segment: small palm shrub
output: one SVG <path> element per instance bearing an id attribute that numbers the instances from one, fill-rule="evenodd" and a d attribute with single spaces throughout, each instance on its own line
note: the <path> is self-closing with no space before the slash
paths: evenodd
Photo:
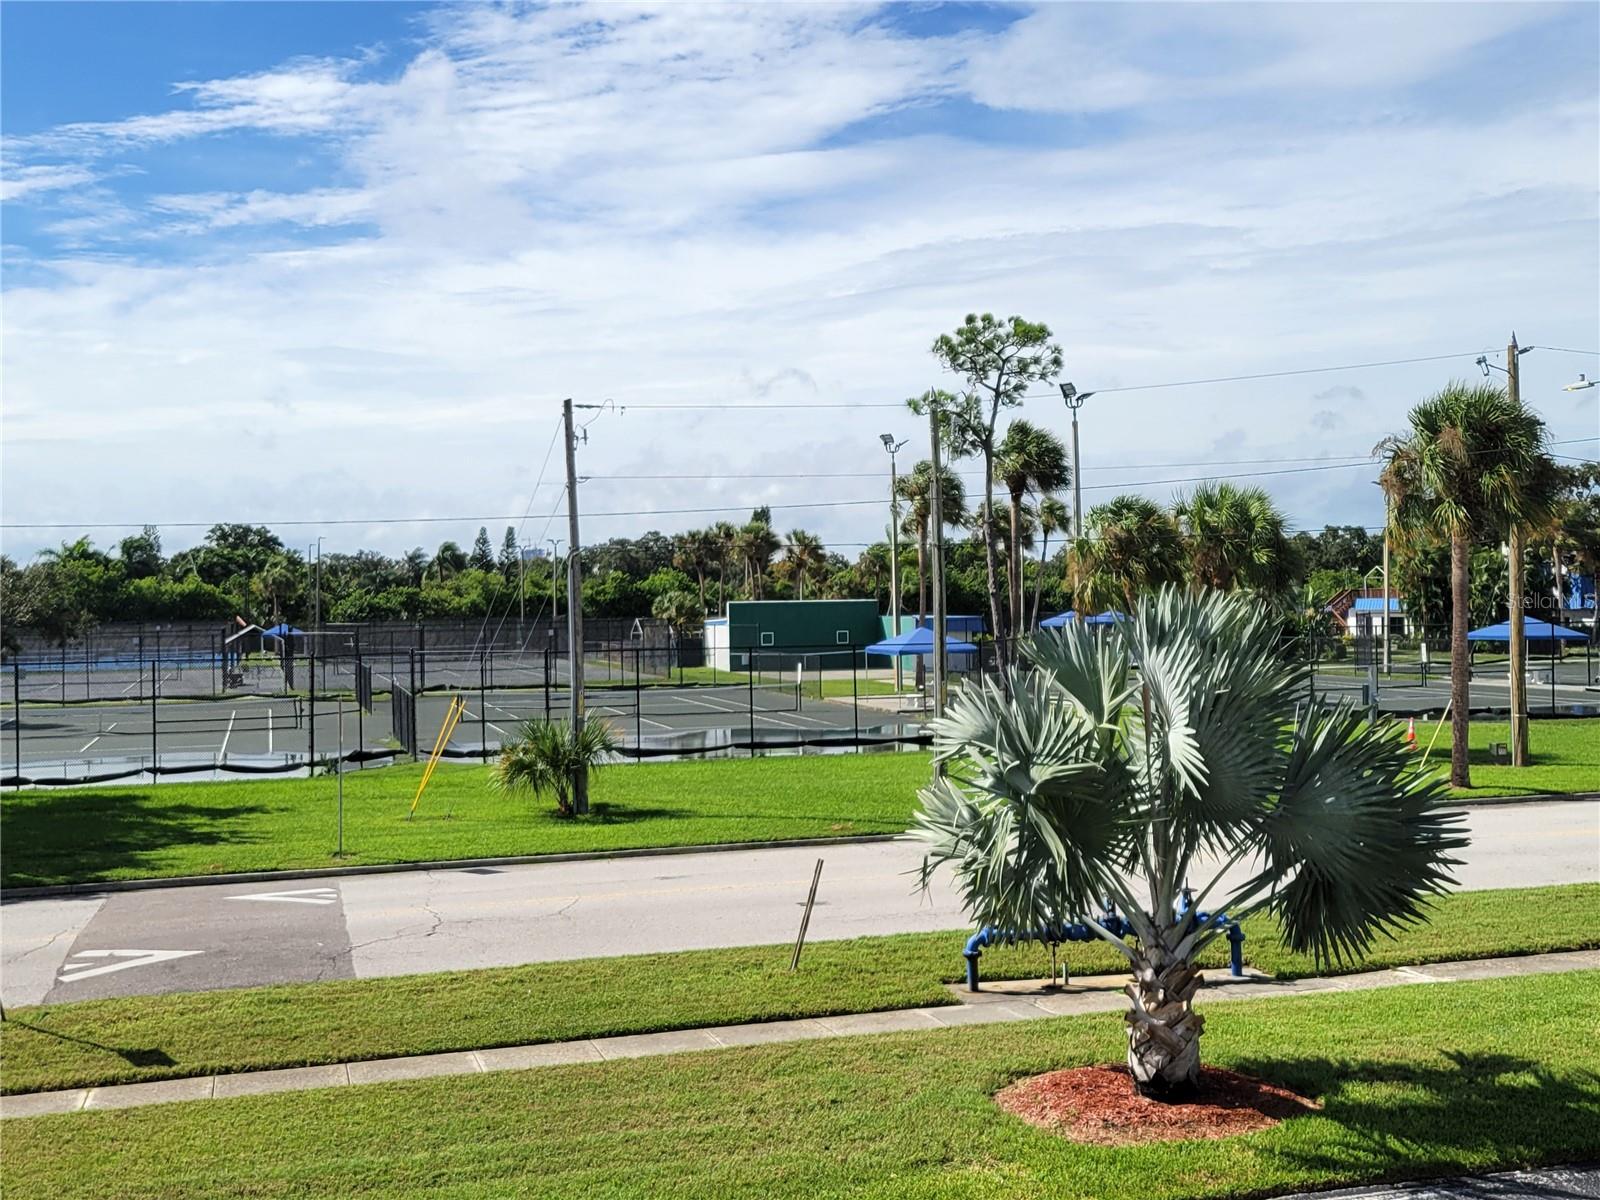
<path id="1" fill-rule="evenodd" d="M 1267 607 L 1240 595 L 1167 589 L 1139 599 L 1130 616 L 1100 636 L 1079 622 L 1029 640 L 1022 650 L 1032 669 L 965 691 L 932 727 L 941 774 L 923 791 L 912 831 L 927 844 L 924 884 L 938 865 L 950 866 L 968 911 L 978 922 L 1023 931 L 1081 921 L 1125 956 L 1129 967 L 1128 1064 L 1138 1088 L 1149 1095 L 1176 1095 L 1192 1089 L 1199 1077 L 1201 1017 L 1191 1004 L 1202 981 L 1194 960 L 1224 929 L 1214 917 L 1199 921 L 1199 906 L 1239 919 L 1261 910 L 1277 915 L 1288 946 L 1326 961 L 1358 958 L 1376 937 L 1424 919 L 1428 900 L 1451 885 L 1452 852 L 1466 845 L 1459 816 L 1441 808 L 1442 781 L 1419 771 L 1396 725 L 1371 727 L 1348 701 L 1331 707 L 1307 696 L 1304 667 L 1277 655 L 1279 626 Z M 1133 928 L 1133 945 L 1096 917 L 1108 904 Z M 1229 876 L 1233 864 L 1249 864 L 1252 874 Z M 1200 896 L 1186 903 L 1191 880 Z"/>
<path id="2" fill-rule="evenodd" d="M 585 721 L 580 732 L 574 737 L 571 725 L 557 722 L 532 721 L 525 723 L 517 736 L 503 747 L 495 768 L 494 781 L 500 790 L 510 793 L 531 792 L 535 797 L 546 794 L 554 796 L 558 814 L 564 817 L 574 815 L 573 797 L 574 783 L 581 773 L 584 777 L 605 764 L 618 745 L 604 721 Z"/>

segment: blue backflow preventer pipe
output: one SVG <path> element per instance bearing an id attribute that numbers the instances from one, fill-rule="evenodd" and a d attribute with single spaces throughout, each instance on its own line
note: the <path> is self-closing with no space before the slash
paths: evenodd
<path id="1" fill-rule="evenodd" d="M 980 991 L 979 963 L 983 947 L 991 945 L 1011 945 L 1028 940 L 1053 946 L 1068 942 L 1087 942 L 1097 940 L 1101 935 L 1082 921 L 1057 923 L 1025 931 L 1003 930 L 994 926 L 985 926 L 969 937 L 964 948 L 967 986 L 970 991 Z M 1202 911 L 1193 913 L 1188 930 L 1206 927 L 1225 928 L 1230 947 L 1230 975 L 1243 978 L 1242 949 L 1245 937 L 1238 923 L 1224 913 L 1210 914 Z M 1097 918 L 1097 923 L 1114 936 L 1120 938 L 1134 935 L 1134 927 L 1109 908 Z M 1189 901 L 1187 891 L 1177 910 L 1180 919 L 1189 912 Z"/>

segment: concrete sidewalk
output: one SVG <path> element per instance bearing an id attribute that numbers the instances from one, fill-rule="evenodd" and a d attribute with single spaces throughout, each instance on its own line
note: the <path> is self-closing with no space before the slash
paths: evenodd
<path id="1" fill-rule="evenodd" d="M 322 1088 L 722 1049 L 735 1046 L 1031 1020 L 1057 1016 L 1121 1010 L 1126 1004 L 1123 975 L 1079 978 L 1067 989 L 1047 989 L 1032 981 L 990 983 L 977 994 L 952 986 L 956 1005 L 725 1026 L 238 1073 L 0 1097 L 0 1117 L 12 1118 Z M 1236 981 L 1222 971 L 1206 971 L 1205 1003 L 1600 969 L 1600 950 L 1449 962 L 1279 983 L 1256 973 Z"/>

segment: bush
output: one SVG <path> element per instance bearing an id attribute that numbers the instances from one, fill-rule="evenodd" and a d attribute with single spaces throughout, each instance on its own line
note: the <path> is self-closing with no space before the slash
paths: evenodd
<path id="1" fill-rule="evenodd" d="M 560 816 L 574 816 L 572 793 L 575 780 L 602 766 L 617 746 L 608 727 L 603 721 L 592 720 L 585 723 L 581 732 L 574 736 L 570 724 L 528 721 L 517 736 L 503 748 L 494 775 L 496 786 L 508 793 L 530 792 L 536 797 L 547 792 L 554 796 Z"/>

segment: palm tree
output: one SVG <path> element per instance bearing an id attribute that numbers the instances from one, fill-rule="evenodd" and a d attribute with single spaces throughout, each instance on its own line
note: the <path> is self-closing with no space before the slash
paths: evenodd
<path id="1" fill-rule="evenodd" d="M 820 538 L 804 530 L 797 529 L 791 532 L 784 548 L 785 558 L 790 567 L 796 582 L 798 599 L 805 600 L 805 584 L 807 577 L 816 573 L 826 560 L 825 548 Z"/>
<path id="2" fill-rule="evenodd" d="M 1029 492 L 1046 494 L 1068 485 L 1071 474 L 1064 447 L 1053 434 L 1019 418 L 1011 423 L 998 448 L 995 470 L 1010 496 L 1010 569 L 1008 573 L 1011 626 L 1018 634 L 1024 628 L 1022 511 L 1024 496 Z"/>
<path id="3" fill-rule="evenodd" d="M 277 625 L 281 620 L 282 605 L 299 591 L 303 576 L 302 566 L 287 555 L 280 553 L 273 556 L 251 580 L 251 589 L 257 598 L 269 606 L 271 615 L 270 625 Z"/>
<path id="4" fill-rule="evenodd" d="M 909 473 L 898 478 L 897 487 L 900 498 L 908 504 L 902 523 L 901 532 L 915 541 L 918 583 L 918 626 L 925 625 L 928 611 L 928 567 L 930 542 L 934 532 L 930 529 L 933 470 L 929 459 L 917 462 Z M 941 517 L 947 526 L 962 527 L 968 520 L 965 487 L 959 475 L 946 466 L 939 475 Z"/>
<path id="5" fill-rule="evenodd" d="M 1273 593 L 1281 592 L 1291 581 L 1295 556 L 1287 534 L 1287 521 L 1262 488 L 1238 487 L 1225 481 L 1200 484 L 1190 497 L 1177 499 L 1173 510 L 1183 525 L 1192 574 L 1196 582 L 1222 591 L 1242 587 Z"/>
<path id="6" fill-rule="evenodd" d="M 853 566 L 854 573 L 864 589 L 876 598 L 881 591 L 886 591 L 885 582 L 890 578 L 890 546 L 888 542 L 876 542 L 864 548 Z"/>
<path id="7" fill-rule="evenodd" d="M 455 542 L 448 540 L 440 544 L 435 554 L 432 565 L 439 581 L 443 582 L 448 576 L 454 575 L 466 569 L 468 560 L 466 555 Z"/>
<path id="8" fill-rule="evenodd" d="M 420 588 L 425 577 L 430 561 L 426 551 L 419 546 L 403 554 L 401 562 L 411 586 Z"/>
<path id="9" fill-rule="evenodd" d="M 1410 542 L 1431 535 L 1449 538 L 1451 585 L 1451 705 L 1452 719 L 1451 782 L 1455 787 L 1470 787 L 1468 756 L 1470 560 L 1473 543 L 1492 530 L 1496 539 L 1521 510 L 1523 488 L 1538 467 L 1545 435 L 1542 421 L 1495 385 L 1454 381 L 1408 413 L 1409 433 L 1387 439 L 1376 448 L 1385 461 L 1379 480 L 1389 500 L 1394 537 Z"/>
<path id="10" fill-rule="evenodd" d="M 1083 588 L 1096 607 L 1105 602 L 1105 588 L 1113 589 L 1130 612 L 1139 594 L 1182 579 L 1182 539 L 1177 524 L 1165 509 L 1140 495 L 1122 495 L 1089 511 L 1086 537 L 1079 539 L 1072 548 L 1077 588 Z M 1090 606 L 1084 597 L 1073 596 L 1080 611 Z"/>
<path id="11" fill-rule="evenodd" d="M 575 737 L 569 725 L 557 722 L 530 721 L 524 724 L 520 734 L 503 747 L 493 776 L 495 787 L 507 793 L 531 792 L 535 796 L 548 792 L 555 797 L 559 816 L 570 817 L 575 814 L 573 799 L 575 782 L 581 774 L 585 777 L 602 765 L 618 746 L 606 722 L 592 719 L 585 722 Z"/>
<path id="12" fill-rule="evenodd" d="M 717 610 L 720 614 L 724 610 L 727 570 L 729 561 L 736 558 L 737 529 L 732 523 L 725 521 L 718 521 L 708 531 L 713 547 L 718 570 Z"/>
<path id="13" fill-rule="evenodd" d="M 702 625 L 704 621 L 704 608 L 698 604 L 694 595 L 683 591 L 674 591 L 657 596 L 652 604 L 651 614 L 654 618 L 665 622 L 677 638 L 685 633 Z"/>
<path id="14" fill-rule="evenodd" d="M 738 528 L 734 542 L 735 553 L 745 567 L 746 593 L 751 599 L 759 599 L 763 597 L 765 577 L 773 557 L 781 544 L 767 523 L 754 520 Z"/>
<path id="15" fill-rule="evenodd" d="M 1045 495 L 1040 498 L 1037 517 L 1041 538 L 1039 566 L 1031 617 L 1029 624 L 1030 629 L 1038 626 L 1042 594 L 1044 585 L 1050 535 L 1067 529 L 1070 524 L 1070 516 L 1064 503 L 1054 496 Z"/>
<path id="16" fill-rule="evenodd" d="M 705 613 L 706 572 L 717 559 L 718 554 L 715 537 L 711 530 L 691 530 L 674 539 L 673 550 L 673 563 L 680 569 L 695 576 L 698 584 L 698 593 L 701 612 Z"/>
<path id="17" fill-rule="evenodd" d="M 1422 920 L 1427 901 L 1450 885 L 1451 852 L 1464 846 L 1459 815 L 1440 810 L 1441 781 L 1417 770 L 1397 725 L 1369 726 L 1348 700 L 1335 707 L 1307 699 L 1303 669 L 1276 655 L 1279 630 L 1267 608 L 1239 595 L 1167 588 L 1139 599 L 1128 620 L 1103 639 L 1076 622 L 1023 643 L 1033 668 L 961 693 L 946 718 L 932 722 L 936 760 L 946 771 L 921 792 L 912 830 L 928 847 L 922 882 L 948 863 L 972 919 L 1003 931 L 1046 931 L 1079 922 L 1121 952 L 1130 967 L 1127 1062 L 1135 1084 L 1145 1094 L 1171 1098 L 1192 1090 L 1199 1077 L 1202 1019 L 1192 1006 L 1201 981 L 1195 958 L 1224 931 L 1223 923 L 1265 910 L 1276 916 L 1288 946 L 1324 962 L 1359 957 L 1376 937 Z M 1260 868 L 1241 883 L 1224 882 L 1231 866 L 1251 858 Z M 1189 879 L 1203 883 L 1190 904 Z"/>

